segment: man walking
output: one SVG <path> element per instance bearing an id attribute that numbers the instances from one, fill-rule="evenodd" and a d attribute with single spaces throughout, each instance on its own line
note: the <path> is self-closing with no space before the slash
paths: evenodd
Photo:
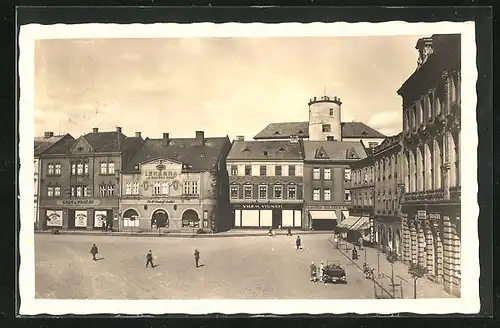
<path id="1" fill-rule="evenodd" d="M 98 259 L 96 259 L 96 255 L 98 254 L 98 249 L 96 245 L 94 243 L 90 251 L 91 255 L 92 254 L 94 262 L 95 261 Z"/>
<path id="2" fill-rule="evenodd" d="M 199 266 L 199 262 L 200 254 L 198 250 L 196 249 L 195 248 L 194 255 L 196 267 L 197 269 Z"/>
<path id="3" fill-rule="evenodd" d="M 146 265 L 146 269 L 150 263 L 151 265 L 151 267 L 154 268 L 153 259 L 152 251 L 150 250 L 149 250 L 146 256 L 147 260 Z"/>
<path id="4" fill-rule="evenodd" d="M 288 226 L 287 231 L 287 236 L 292 236 L 291 228 L 292 227 Z"/>
<path id="5" fill-rule="evenodd" d="M 297 236 L 296 243 L 296 248 L 298 251 L 301 246 L 301 241 L 300 236 Z"/>

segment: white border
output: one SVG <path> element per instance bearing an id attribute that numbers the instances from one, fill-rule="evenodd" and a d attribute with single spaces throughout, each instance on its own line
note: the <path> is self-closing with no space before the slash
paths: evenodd
<path id="1" fill-rule="evenodd" d="M 387 314 L 401 312 L 409 312 L 426 314 L 463 313 L 476 313 L 480 310 L 479 291 L 479 268 L 477 224 L 479 209 L 477 202 L 476 159 L 478 139 L 476 121 L 476 82 L 477 78 L 476 61 L 475 22 L 457 23 L 450 22 L 426 23 L 387 22 L 383 23 L 314 23 L 307 24 L 295 23 L 269 24 L 256 23 L 248 24 L 233 23 L 221 24 L 208 23 L 192 24 L 131 24 L 127 25 L 109 24 L 46 25 L 32 24 L 21 26 L 19 40 L 20 53 L 19 68 L 21 96 L 20 100 L 19 153 L 21 161 L 20 176 L 20 213 L 22 218 L 19 243 L 21 257 L 19 280 L 21 301 L 20 315 L 47 314 L 95 314 L 102 313 L 147 314 L 182 313 L 194 314 L 223 313 L 229 314 L 244 313 L 256 314 L 263 313 L 285 314 L 302 313 L 318 314 L 331 313 Z M 462 171 L 472 174 L 462 174 L 462 297 L 454 299 L 384 300 L 164 300 L 49 300 L 35 299 L 33 209 L 34 107 L 34 39 L 96 38 L 239 37 L 288 37 L 412 35 L 423 37 L 439 33 L 460 33 L 462 37 L 462 109 L 462 132 L 465 136 L 462 140 L 461 152 L 468 156 L 462 156 Z"/>

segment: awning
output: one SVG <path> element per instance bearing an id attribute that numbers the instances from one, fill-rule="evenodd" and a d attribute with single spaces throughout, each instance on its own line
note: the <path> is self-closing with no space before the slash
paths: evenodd
<path id="1" fill-rule="evenodd" d="M 341 211 L 343 218 L 346 219 L 349 217 L 349 211 Z"/>
<path id="2" fill-rule="evenodd" d="M 309 211 L 309 215 L 310 215 L 312 220 L 337 220 L 336 212 L 334 211 Z"/>
<path id="3" fill-rule="evenodd" d="M 369 219 L 368 217 L 361 217 L 356 223 L 349 228 L 350 230 L 355 231 L 360 231 L 365 230 L 370 228 L 370 224 Z"/>
<path id="4" fill-rule="evenodd" d="M 354 225 L 359 219 L 360 221 L 360 217 L 356 216 L 349 216 L 349 217 L 342 221 L 337 227 L 338 228 L 343 228 L 350 229 L 350 227 Z"/>

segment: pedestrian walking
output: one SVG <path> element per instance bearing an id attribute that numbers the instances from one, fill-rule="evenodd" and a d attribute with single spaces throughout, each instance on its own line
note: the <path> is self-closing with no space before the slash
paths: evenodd
<path id="1" fill-rule="evenodd" d="M 196 249 L 195 248 L 194 255 L 196 267 L 197 269 L 199 266 L 200 252 Z"/>
<path id="2" fill-rule="evenodd" d="M 317 268 L 313 260 L 310 266 L 310 281 L 312 282 L 316 282 L 317 280 Z"/>
<path id="3" fill-rule="evenodd" d="M 364 241 L 362 237 L 359 237 L 358 241 L 359 249 L 362 250 L 363 250 L 363 245 Z"/>
<path id="4" fill-rule="evenodd" d="M 288 226 L 287 231 L 287 236 L 292 236 L 291 228 L 292 227 Z"/>
<path id="5" fill-rule="evenodd" d="M 324 282 L 324 273 L 325 269 L 323 261 L 321 261 L 319 268 L 319 278 L 321 282 Z"/>
<path id="6" fill-rule="evenodd" d="M 297 236 L 296 243 L 296 249 L 298 250 L 301 246 L 301 241 L 300 236 Z"/>
<path id="7" fill-rule="evenodd" d="M 151 267 L 154 268 L 153 259 L 153 255 L 151 250 L 149 250 L 146 256 L 147 261 L 146 264 L 146 269 L 151 263 Z"/>
<path id="8" fill-rule="evenodd" d="M 91 255 L 92 254 L 94 262 L 95 261 L 98 259 L 96 259 L 96 255 L 98 254 L 98 249 L 96 245 L 94 243 L 90 251 Z"/>
<path id="9" fill-rule="evenodd" d="M 103 219 L 102 224 L 102 229 L 103 231 L 107 231 L 106 227 L 106 223 Z"/>

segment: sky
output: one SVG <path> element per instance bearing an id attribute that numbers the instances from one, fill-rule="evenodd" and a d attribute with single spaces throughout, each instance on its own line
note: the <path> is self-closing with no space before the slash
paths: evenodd
<path id="1" fill-rule="evenodd" d="M 414 36 L 283 38 L 176 38 L 154 39 L 75 39 L 37 40 L 35 44 L 35 136 L 40 136 L 47 130 L 57 134 L 70 133 L 76 138 L 98 127 L 102 131 L 114 130 L 119 125 L 125 135 L 133 136 L 136 131 L 142 132 L 143 137 L 160 138 L 165 131 L 172 137 L 194 137 L 196 129 L 205 131 L 205 136 L 243 136 L 249 140 L 271 122 L 308 121 L 308 102 L 310 98 L 326 95 L 339 97 L 342 102 L 342 121 L 361 121 L 387 135 L 400 133 L 402 126 L 402 102 L 396 91 L 415 70 L 417 60 L 416 41 L 425 35 Z"/>

